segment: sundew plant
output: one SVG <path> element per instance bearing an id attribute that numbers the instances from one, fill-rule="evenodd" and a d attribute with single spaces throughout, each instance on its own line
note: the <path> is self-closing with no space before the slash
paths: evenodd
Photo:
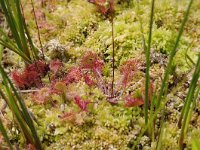
<path id="1" fill-rule="evenodd" d="M 200 136 L 200 55 L 200 28 L 200 1 L 194 0 L 167 0 L 163 1 L 153 0 L 49 0 L 0 0 L 0 149 L 21 149 L 36 150 L 73 149 L 88 150 L 93 149 L 126 150 L 179 150 L 188 149 L 197 150 L 200 146 L 199 140 Z"/>

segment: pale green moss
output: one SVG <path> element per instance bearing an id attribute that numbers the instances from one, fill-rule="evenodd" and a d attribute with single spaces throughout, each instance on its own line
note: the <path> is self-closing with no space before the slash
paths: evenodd
<path id="1" fill-rule="evenodd" d="M 61 34 L 59 34 L 59 38 L 62 43 L 66 43 L 68 41 L 74 42 L 74 43 L 79 45 L 83 43 L 92 30 L 94 30 L 98 20 L 98 18 L 96 15 L 94 7 L 86 1 L 80 0 L 75 0 L 77 1 L 72 1 L 67 5 L 59 5 L 59 6 L 56 11 L 51 14 L 52 19 L 55 18 L 57 19 L 59 24 L 60 24 L 61 30 L 57 31 Z"/>

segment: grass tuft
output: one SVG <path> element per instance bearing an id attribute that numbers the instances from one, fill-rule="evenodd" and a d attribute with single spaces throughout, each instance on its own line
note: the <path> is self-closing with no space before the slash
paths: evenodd
<path id="1" fill-rule="evenodd" d="M 192 112 L 194 108 L 196 103 L 196 98 L 197 100 L 200 88 L 200 84 L 198 87 L 195 95 L 195 90 L 197 86 L 198 81 L 200 74 L 200 54 L 199 52 L 198 60 L 193 75 L 190 86 L 189 85 L 189 90 L 187 94 L 186 98 L 181 114 L 179 121 L 179 127 L 181 126 L 181 133 L 179 141 L 180 150 L 181 149 L 183 148 L 184 137 L 187 131 L 192 114 Z M 180 125 L 182 124 L 182 126 Z"/>
<path id="2" fill-rule="evenodd" d="M 28 63 L 30 63 L 37 59 L 39 59 L 38 56 L 38 50 L 34 45 L 33 43 L 24 18 L 22 14 L 20 2 L 20 0 L 0 0 L 0 5 L 4 14 L 10 30 L 12 34 L 14 41 L 10 39 L 10 38 L 0 27 L 0 32 L 4 37 L 5 38 L 0 37 L 0 44 L 21 56 L 24 61 Z"/>
<path id="3" fill-rule="evenodd" d="M 149 73 L 150 67 L 150 51 L 151 47 L 152 35 L 153 22 L 154 10 L 155 5 L 153 4 L 155 4 L 155 0 L 152 0 L 151 7 L 150 21 L 149 26 L 149 30 L 148 45 L 146 51 L 145 50 L 146 56 L 146 74 L 145 79 L 146 77 L 145 90 L 145 101 L 144 105 L 145 109 L 145 123 L 147 126 L 148 122 L 148 105 L 149 107 L 148 101 L 149 103 L 148 97 L 149 93 L 150 77 Z"/>
<path id="4" fill-rule="evenodd" d="M 142 136 L 153 123 L 157 116 L 164 107 L 167 102 L 167 98 L 163 97 L 163 93 L 165 96 L 167 93 L 166 91 L 168 86 L 167 82 L 168 82 L 169 75 L 171 71 L 173 59 L 177 51 L 178 45 L 181 37 L 184 30 L 184 27 L 188 19 L 189 14 L 193 0 L 190 0 L 185 15 L 184 13 L 184 18 L 180 26 L 179 30 L 174 47 L 171 52 L 169 58 L 169 60 L 167 66 L 165 70 L 164 77 L 162 81 L 161 87 L 159 92 L 158 97 L 156 95 L 156 108 L 154 114 L 149 118 L 149 122 L 146 117 L 147 117 L 148 108 L 146 105 L 145 110 L 145 111 L 147 110 L 146 114 L 145 115 L 145 121 L 146 125 L 140 133 L 137 138 L 133 145 L 132 149 L 135 149 Z M 147 51 L 146 55 L 147 67 L 148 68 L 148 58 L 150 59 L 148 55 L 148 53 L 150 50 L 150 43 L 151 37 L 149 33 L 149 38 Z M 148 70 L 146 72 L 146 88 L 147 88 L 149 84 L 148 85 L 149 79 Z M 145 95 L 146 98 L 148 95 L 148 90 L 144 92 L 146 92 L 147 96 Z M 152 8 L 153 9 L 154 5 L 152 0 Z M 148 101 L 145 99 L 146 104 L 148 104 Z M 153 14 L 152 11 L 153 11 L 152 9 L 151 12 L 152 15 Z M 151 15 L 152 19 L 154 17 Z M 150 31 L 151 29 L 153 27 L 150 27 Z M 150 23 L 151 25 L 151 20 Z M 161 102 L 162 100 L 162 104 Z M 164 114 L 163 112 L 162 114 Z"/>
<path id="5" fill-rule="evenodd" d="M 3 80 L 1 85 L 0 94 L 5 101 L 15 117 L 27 141 L 27 143 L 30 143 L 34 145 L 39 150 L 43 149 L 42 148 L 42 146 L 40 140 L 38 136 L 32 119 L 24 102 L 22 98 L 18 93 L 13 84 L 0 64 L 0 73 Z"/>

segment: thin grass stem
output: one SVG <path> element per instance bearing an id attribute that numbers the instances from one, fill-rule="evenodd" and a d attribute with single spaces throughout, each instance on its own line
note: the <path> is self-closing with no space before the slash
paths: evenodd
<path id="1" fill-rule="evenodd" d="M 152 35 L 153 22 L 154 10 L 155 5 L 153 4 L 155 4 L 155 0 L 152 0 L 151 7 L 150 21 L 149 24 L 149 33 L 148 42 L 148 46 L 145 52 L 146 54 L 146 69 L 145 80 L 146 78 L 145 87 L 145 101 L 144 106 L 145 122 L 146 126 L 148 123 L 148 105 L 149 107 L 148 101 L 149 103 L 148 97 L 149 93 L 150 77 L 149 73 L 150 67 L 150 51 L 151 47 Z"/>
<path id="2" fill-rule="evenodd" d="M 170 72 L 171 72 L 171 70 L 173 59 L 175 55 L 176 54 L 180 39 L 184 30 L 184 27 L 188 19 L 189 14 L 193 0 L 190 0 L 189 5 L 188 4 L 187 10 L 184 16 L 184 18 L 181 25 L 179 29 L 178 36 L 177 36 L 175 44 L 173 49 L 172 49 L 170 54 L 169 59 L 167 66 L 165 70 L 164 76 L 160 90 L 157 101 L 157 108 L 159 108 L 162 98 L 162 97 L 166 90 L 166 87 Z"/>
<path id="3" fill-rule="evenodd" d="M 1 132 L 3 136 L 5 141 L 6 141 L 10 149 L 11 150 L 13 150 L 13 147 L 10 141 L 6 130 L 4 126 L 3 125 L 1 118 L 0 119 L 0 132 Z M 1 150 L 1 146 L 0 148 Z"/>
<path id="4" fill-rule="evenodd" d="M 115 73 L 115 49 L 114 34 L 114 18 L 112 15 L 111 25 L 112 23 L 112 86 L 111 84 L 112 88 L 111 97 L 114 98 L 114 87 Z"/>
<path id="5" fill-rule="evenodd" d="M 156 108 L 154 113 L 150 118 L 148 122 L 142 130 L 133 145 L 132 149 L 135 149 L 142 136 L 146 131 L 148 128 L 156 118 L 158 114 L 166 104 L 168 100 L 167 98 L 163 99 L 162 104 L 161 102 L 163 94 L 167 95 L 166 89 L 164 88 L 168 87 L 166 85 L 166 81 L 167 83 L 169 75 L 171 68 L 173 59 L 177 51 L 177 48 L 182 34 L 189 15 L 190 9 L 193 2 L 193 0 L 190 0 L 190 1 L 187 8 L 185 15 L 179 30 L 175 45 L 174 44 L 174 49 L 171 51 L 168 64 L 164 74 L 164 78 L 162 82 L 160 91 L 158 97 L 156 101 Z"/>
<path id="6" fill-rule="evenodd" d="M 34 5 L 33 0 L 31 0 L 31 2 L 33 13 L 36 26 L 38 34 L 38 37 L 39 41 L 42 54 L 43 60 L 45 60 L 44 50 L 43 47 L 41 40 L 40 32 L 37 20 L 36 16 L 35 9 Z"/>
<path id="7" fill-rule="evenodd" d="M 2 90 L 3 89 L 0 89 L 0 93 L 5 100 L 8 105 L 13 113 L 16 117 L 19 124 L 28 142 L 30 142 L 35 145 L 38 150 L 42 150 L 42 146 L 38 136 L 32 119 L 24 102 L 20 95 L 18 93 L 11 81 L 8 77 L 3 68 L 0 65 L 0 73 L 3 79 L 3 83 L 5 88 L 6 93 L 8 97 L 8 98 L 5 96 Z M 15 94 L 15 98 L 14 96 Z"/>
<path id="8" fill-rule="evenodd" d="M 200 74 L 200 52 L 198 58 L 198 59 L 194 73 L 192 79 L 187 96 L 186 97 L 185 103 L 183 108 L 181 114 L 179 121 L 179 125 L 180 125 L 182 121 L 181 132 L 179 142 L 180 149 L 184 148 L 183 147 L 184 136 L 185 136 L 188 126 L 190 120 L 190 116 L 192 112 L 191 111 L 193 110 L 194 104 L 196 100 L 194 99 L 195 95 L 195 91 L 198 81 Z M 197 90 L 197 94 L 196 99 L 198 96 L 199 90 Z"/>

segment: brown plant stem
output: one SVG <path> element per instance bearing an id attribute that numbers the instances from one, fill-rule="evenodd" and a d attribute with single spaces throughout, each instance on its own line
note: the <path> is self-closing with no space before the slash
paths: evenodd
<path id="1" fill-rule="evenodd" d="M 38 37 L 41 49 L 42 55 L 45 65 L 46 65 L 45 57 L 44 52 L 44 50 L 41 40 L 40 32 L 37 20 L 36 16 L 35 9 L 33 2 L 33 0 L 31 0 L 31 2 L 33 13 L 36 26 L 38 34 Z M 51 82 L 50 76 L 49 73 L 47 73 L 49 81 Z"/>
<path id="2" fill-rule="evenodd" d="M 111 19 L 112 29 L 112 89 L 111 96 L 113 99 L 114 95 L 114 86 L 115 72 L 114 74 L 115 68 L 114 69 L 115 62 L 115 57 L 114 59 L 115 53 L 114 52 L 115 48 L 114 37 L 114 19 L 113 15 Z"/>
<path id="3" fill-rule="evenodd" d="M 43 47 L 41 40 L 40 32 L 39 29 L 37 20 L 34 6 L 33 1 L 34 0 L 31 0 L 31 2 L 33 13 L 36 26 L 38 34 L 38 37 L 41 49 L 42 53 L 43 60 L 45 60 L 44 52 Z"/>

